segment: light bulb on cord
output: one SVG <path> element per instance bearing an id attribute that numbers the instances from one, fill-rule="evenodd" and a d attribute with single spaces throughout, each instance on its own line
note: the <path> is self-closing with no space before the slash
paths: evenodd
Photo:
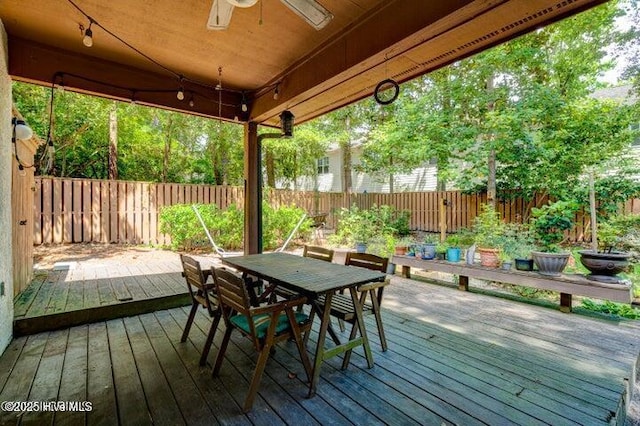
<path id="1" fill-rule="evenodd" d="M 246 98 L 244 90 L 242 93 L 241 108 L 242 112 L 247 112 L 248 110 L 248 108 Z"/>
<path id="2" fill-rule="evenodd" d="M 176 96 L 178 100 L 183 101 L 185 97 L 184 95 L 184 91 L 182 87 L 178 90 L 178 91 Z"/>
<path id="3" fill-rule="evenodd" d="M 26 125 L 25 121 L 20 119 L 15 119 L 14 123 L 15 127 L 15 138 L 19 140 L 26 140 L 30 139 L 33 135 L 33 131 L 30 127 Z"/>
<path id="4" fill-rule="evenodd" d="M 92 32 L 91 27 L 94 21 L 90 19 L 90 24 L 88 28 L 84 31 L 83 43 L 86 47 L 90 47 L 89 48 L 93 46 Z"/>
<path id="5" fill-rule="evenodd" d="M 279 85 L 276 85 L 274 92 L 273 99 L 276 100 L 278 99 L 279 95 Z"/>

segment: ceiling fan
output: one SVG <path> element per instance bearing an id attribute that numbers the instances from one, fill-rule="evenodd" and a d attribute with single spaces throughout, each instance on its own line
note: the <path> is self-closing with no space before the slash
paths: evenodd
<path id="1" fill-rule="evenodd" d="M 316 0 L 279 0 L 318 31 L 329 23 L 334 16 Z M 228 28 L 231 18 L 234 7 L 247 8 L 254 6 L 258 0 L 214 0 L 212 6 L 207 24 L 207 28 L 213 30 L 224 30 Z"/>

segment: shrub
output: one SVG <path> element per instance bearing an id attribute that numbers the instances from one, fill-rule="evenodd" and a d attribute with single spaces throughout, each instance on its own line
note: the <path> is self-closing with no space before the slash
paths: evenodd
<path id="1" fill-rule="evenodd" d="M 379 206 L 375 205 L 369 210 L 357 208 L 354 204 L 350 209 L 344 208 L 338 213 L 338 224 L 335 234 L 329 237 L 329 243 L 333 245 L 343 245 L 352 246 L 357 242 L 369 242 L 376 237 L 386 241 L 386 236 L 404 236 L 409 234 L 409 219 L 410 213 L 406 211 L 398 212 L 391 206 L 385 205 Z M 383 245 L 391 245 L 388 242 Z"/>
<path id="2" fill-rule="evenodd" d="M 171 236 L 171 249 L 191 250 L 197 248 L 211 247 L 206 234 L 190 205 L 179 204 L 171 206 L 163 207 L 160 214 L 160 231 Z M 196 205 L 209 231 L 217 245 L 226 250 L 238 250 L 243 248 L 244 236 L 244 211 L 235 204 L 229 205 L 227 209 L 222 211 L 213 204 L 206 205 Z M 299 221 L 304 213 L 302 209 L 292 206 L 285 206 L 275 209 L 263 201 L 263 249 L 269 250 L 280 246 Z M 298 235 L 305 239 L 309 237 L 311 221 L 307 219 L 299 228 Z"/>
<path id="3" fill-rule="evenodd" d="M 193 210 L 191 205 L 177 204 L 178 205 L 166 206 L 161 208 L 159 219 L 160 223 L 160 231 L 171 236 L 171 249 L 180 249 L 191 250 L 198 247 L 203 247 L 209 245 L 206 235 Z M 210 230 L 218 228 L 221 217 L 221 213 L 215 204 L 208 204 L 204 205 L 196 205 L 205 223 Z"/>
<path id="4" fill-rule="evenodd" d="M 574 223 L 574 218 L 577 207 L 575 203 L 570 201 L 558 201 L 545 205 L 540 208 L 533 208 L 532 211 L 533 218 L 532 223 L 532 229 L 536 240 L 541 249 L 546 252 L 556 252 L 560 250 L 559 245 L 565 238 L 564 232 L 572 228 Z"/>

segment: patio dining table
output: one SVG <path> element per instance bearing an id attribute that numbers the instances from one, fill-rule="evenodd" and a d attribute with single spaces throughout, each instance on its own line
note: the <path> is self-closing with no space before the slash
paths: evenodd
<path id="1" fill-rule="evenodd" d="M 342 353 L 350 353 L 356 346 L 363 346 L 368 367 L 373 368 L 373 357 L 369 345 L 362 314 L 362 306 L 357 295 L 357 287 L 366 283 L 384 281 L 385 273 L 351 266 L 342 265 L 285 253 L 266 253 L 223 258 L 223 263 L 245 274 L 252 275 L 269 282 L 271 286 L 281 286 L 307 296 L 315 313 L 320 317 L 321 323 L 316 347 L 312 378 L 309 388 L 309 398 L 315 394 L 322 361 Z M 331 328 L 330 320 L 331 301 L 334 293 L 341 290 L 348 290 L 354 303 L 357 324 L 360 334 L 345 343 L 340 343 Z M 328 329 L 334 338 L 336 346 L 325 349 L 325 340 Z M 318 298 L 324 294 L 324 305 L 318 303 Z"/>

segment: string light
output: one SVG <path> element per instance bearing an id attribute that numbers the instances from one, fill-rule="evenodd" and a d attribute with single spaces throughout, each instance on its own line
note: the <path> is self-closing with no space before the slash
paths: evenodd
<path id="1" fill-rule="evenodd" d="M 242 94 L 241 109 L 243 112 L 247 112 L 248 110 L 247 102 L 246 101 L 245 93 L 243 90 Z"/>
<path id="2" fill-rule="evenodd" d="M 98 27 L 105 33 L 112 37 L 139 55 L 165 71 L 172 74 L 180 80 L 180 87 L 176 94 L 177 99 L 181 101 L 185 99 L 184 84 L 184 80 L 201 87 L 220 91 L 224 90 L 230 93 L 242 93 L 243 101 L 240 105 L 242 112 L 248 112 L 248 106 L 245 93 L 246 92 L 229 88 L 223 89 L 221 81 L 221 67 L 219 67 L 219 81 L 215 86 L 209 83 L 188 78 L 171 69 L 138 49 L 101 24 L 84 11 L 74 0 L 67 0 L 68 3 L 86 18 L 89 22 L 89 27 L 85 29 L 80 23 L 80 29 L 83 36 L 83 44 L 88 47 L 93 46 L 92 31 L 92 27 L 94 24 Z M 89 81 L 103 85 L 132 92 L 131 102 L 136 104 L 135 92 L 149 93 L 171 92 L 174 90 L 160 89 L 134 89 L 130 87 L 123 87 L 109 83 L 90 79 L 79 75 L 67 74 L 74 77 Z M 188 106 L 193 107 L 195 103 L 192 104 L 193 94 L 191 91 Z M 219 106 L 222 106 L 222 97 L 219 92 L 218 100 Z M 225 106 L 237 108 L 239 104 L 225 104 Z M 199 93 L 204 99 L 209 99 L 209 96 Z M 58 89 L 64 90 L 62 82 Z M 274 96 L 277 100 L 278 87 Z M 57 73 L 58 78 L 62 76 L 62 73 Z"/>
<path id="3" fill-rule="evenodd" d="M 84 46 L 89 47 L 89 48 L 93 46 L 92 32 L 91 27 L 94 22 L 92 18 L 88 17 L 89 21 L 89 26 L 84 32 L 83 40 L 82 41 L 84 45 Z"/>
<path id="4" fill-rule="evenodd" d="M 273 99 L 276 100 L 279 98 L 279 84 L 276 84 L 274 92 Z"/>
<path id="5" fill-rule="evenodd" d="M 179 77 L 180 87 L 178 91 L 176 96 L 179 101 L 183 101 L 185 97 L 184 92 L 183 81 L 183 77 L 181 74 Z"/>

